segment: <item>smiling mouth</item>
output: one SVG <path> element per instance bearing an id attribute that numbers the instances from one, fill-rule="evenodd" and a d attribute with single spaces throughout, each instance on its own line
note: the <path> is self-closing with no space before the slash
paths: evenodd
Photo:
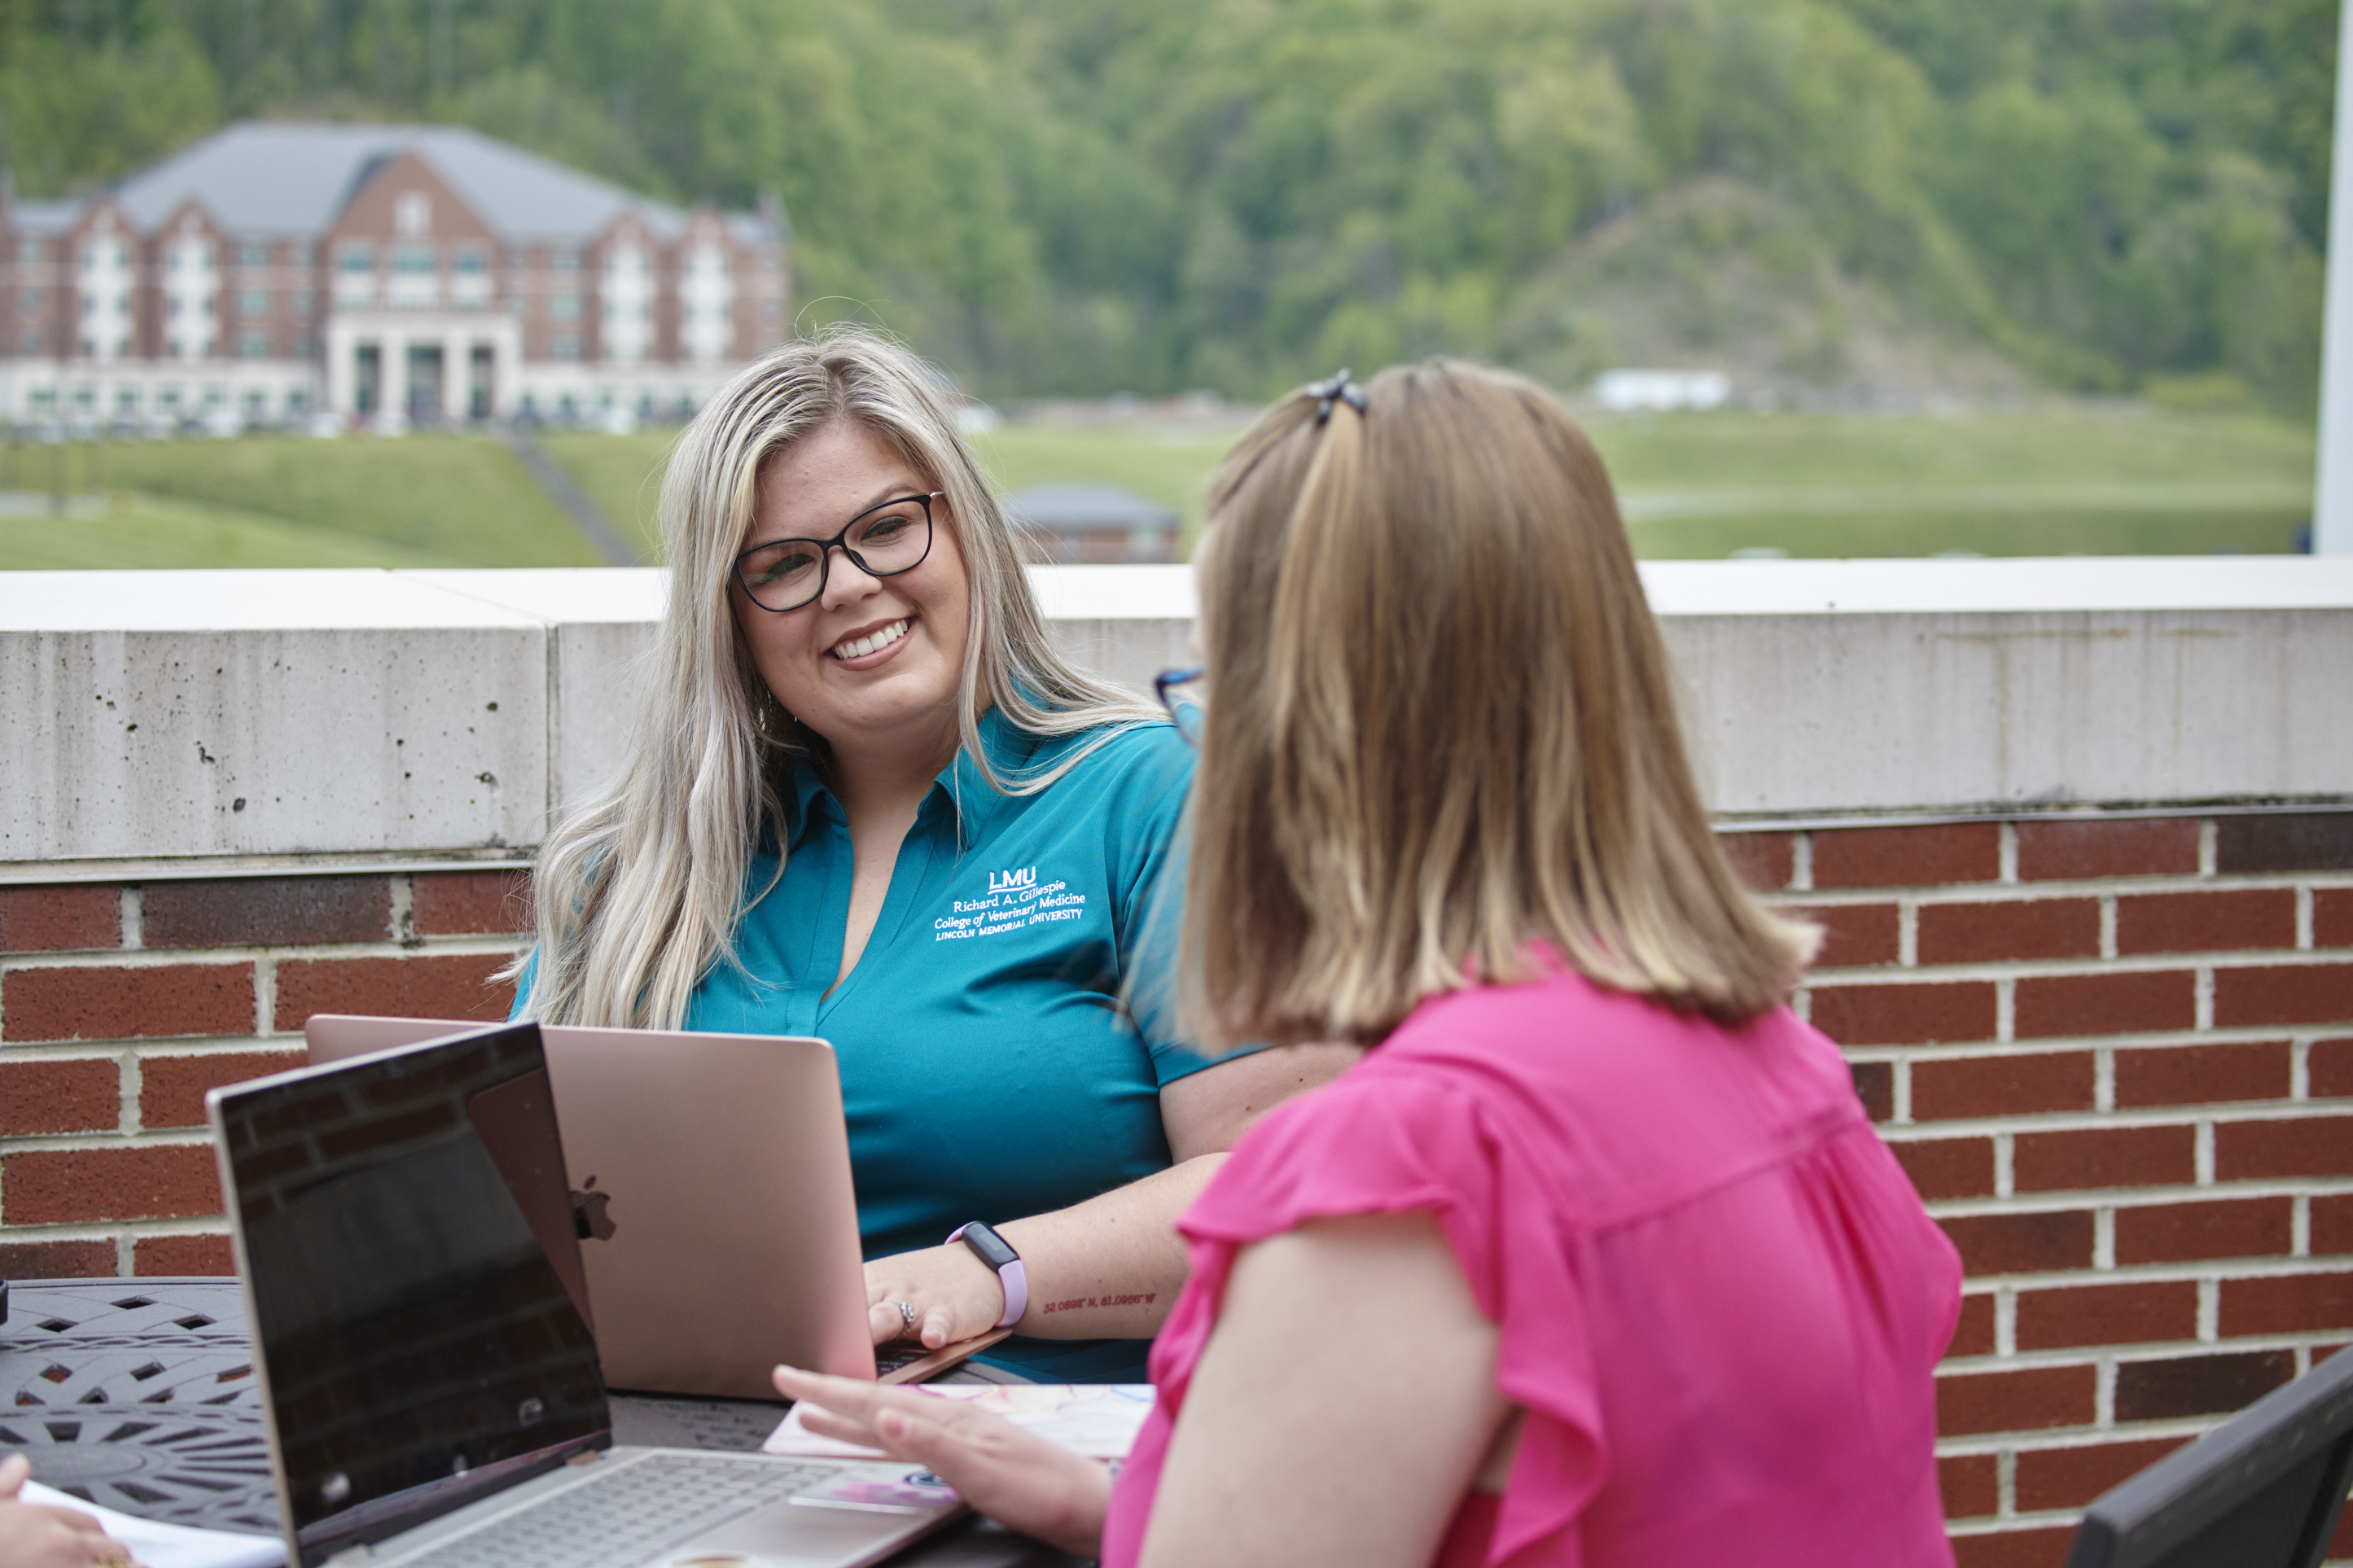
<path id="1" fill-rule="evenodd" d="M 903 617 L 863 636 L 847 639 L 829 649 L 831 658 L 842 660 L 854 659 L 878 651 L 902 638 L 909 629 L 911 618 Z"/>

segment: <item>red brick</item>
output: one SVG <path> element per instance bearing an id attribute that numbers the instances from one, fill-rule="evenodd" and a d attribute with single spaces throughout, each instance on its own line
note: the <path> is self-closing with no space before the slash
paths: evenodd
<path id="1" fill-rule="evenodd" d="M 2309 1050 L 2307 1059 L 2309 1092 L 2315 1099 L 2353 1097 L 2353 1038 L 2332 1038 L 2315 1041 Z"/>
<path id="2" fill-rule="evenodd" d="M 1810 1018 L 1815 1027 L 1845 1045 L 1957 1043 L 1991 1039 L 1996 1028 L 1995 988 L 1989 981 L 1940 984 L 1900 984 L 1841 986 L 1817 986 L 1810 988 Z"/>
<path id="3" fill-rule="evenodd" d="M 2217 818 L 2216 870 L 2223 874 L 2353 869 L 2353 812 L 2335 811 L 2312 813 L 2263 814 Z"/>
<path id="4" fill-rule="evenodd" d="M 2353 1175 L 2353 1115 L 2218 1123 L 2214 1129 L 2216 1180 L 2223 1181 L 2320 1175 Z"/>
<path id="5" fill-rule="evenodd" d="M 418 935 L 522 933 L 533 929 L 528 871 L 495 870 L 474 872 L 418 874 L 412 878 L 412 927 Z"/>
<path id="6" fill-rule="evenodd" d="M 1989 1137 L 1896 1142 L 1888 1145 L 1923 1200 L 1992 1195 L 1994 1188 L 1993 1142 Z"/>
<path id="7" fill-rule="evenodd" d="M 1917 886 L 1993 880 L 2000 875 L 2000 825 L 1988 822 L 1820 831 L 1811 834 L 1812 883 L 1817 888 Z"/>
<path id="8" fill-rule="evenodd" d="M 2017 982 L 2014 1026 L 2018 1038 L 2031 1038 L 2191 1028 L 2196 1021 L 2195 974 L 2189 970 L 2176 970 L 2079 975 L 2023 977 Z"/>
<path id="9" fill-rule="evenodd" d="M 2115 1413 L 2117 1422 L 2173 1419 L 2235 1412 L 2295 1376 L 2294 1352 L 2284 1350 L 2199 1355 L 2120 1363 L 2116 1370 Z"/>
<path id="10" fill-rule="evenodd" d="M 1899 956 L 1899 918 L 1894 904 L 1785 906 L 1777 912 L 1819 923 L 1823 929 L 1822 945 L 1814 961 L 1818 967 L 1860 967 L 1895 963 Z"/>
<path id="11" fill-rule="evenodd" d="M 222 1212 L 213 1151 L 206 1143 L 20 1152 L 0 1158 L 0 1194 L 5 1194 L 5 1216 L 9 1225 L 87 1223 L 92 1221 L 211 1215 Z"/>
<path id="12" fill-rule="evenodd" d="M 1718 833 L 1717 842 L 1736 876 L 1750 889 L 1763 893 L 1786 889 L 1794 878 L 1794 836 L 1785 833 Z"/>
<path id="13" fill-rule="evenodd" d="M 1998 1458 L 1993 1454 L 1942 1457 L 1936 1462 L 1945 1518 L 1955 1519 L 1990 1516 L 1998 1510 Z"/>
<path id="14" fill-rule="evenodd" d="M 34 968 L 16 971 L 0 979 L 0 1012 L 6 1038 L 15 1041 L 126 1038 L 251 1033 L 254 1027 L 254 979 L 250 963 L 133 967 Z"/>
<path id="15" fill-rule="evenodd" d="M 1951 1542 L 1956 1568 L 2063 1568 L 2072 1548 L 2074 1532 L 2072 1527 L 2020 1529 L 1955 1537 Z"/>
<path id="16" fill-rule="evenodd" d="M 1851 1063 L 1851 1072 L 1858 1097 L 1862 1102 L 1870 1119 L 1875 1122 L 1883 1122 L 1892 1120 L 1894 1098 L 1894 1066 L 1889 1062 Z"/>
<path id="17" fill-rule="evenodd" d="M 1916 1121 L 1932 1121 L 2091 1110 L 2094 1100 L 2094 1058 L 2088 1050 L 1920 1060 L 1911 1064 L 1911 1112 Z"/>
<path id="18" fill-rule="evenodd" d="M 2325 1554 L 2324 1564 L 2336 1564 L 2353 1560 L 2353 1508 L 2349 1508 L 2339 1515 L 2338 1522 Z"/>
<path id="19" fill-rule="evenodd" d="M 2324 1273 L 2243 1279 L 2224 1279 L 2220 1284 L 2219 1331 L 2223 1337 L 2305 1332 L 2353 1329 L 2353 1273 Z"/>
<path id="20" fill-rule="evenodd" d="M 67 884 L 59 885 L 0 888 L 0 952 L 15 952 L 115 948 L 121 946 L 121 889 L 113 885 Z"/>
<path id="21" fill-rule="evenodd" d="M 150 882 L 142 892 L 142 941 L 151 949 L 311 944 L 381 941 L 392 936 L 390 881 L 383 876 L 318 876 Z"/>
<path id="22" fill-rule="evenodd" d="M 2286 1256 L 2291 1247 L 2293 1199 L 2284 1196 L 2117 1207 L 2115 1218 L 2116 1259 L 2119 1266 L 2181 1262 L 2240 1257 Z"/>
<path id="23" fill-rule="evenodd" d="M 2088 1365 L 2028 1369 L 2015 1372 L 1950 1373 L 1936 1378 L 1937 1432 L 1947 1437 L 1996 1432 L 2038 1430 L 2090 1424 L 2094 1415 L 2095 1368 Z"/>
<path id="24" fill-rule="evenodd" d="M 135 1274 L 143 1277 L 170 1276 L 236 1276 L 236 1269 L 230 1239 L 226 1234 L 140 1237 L 134 1245 Z"/>
<path id="25" fill-rule="evenodd" d="M 2293 948 L 2295 944 L 2295 892 L 2291 888 L 2224 889 L 2153 894 L 2122 898 L 2117 900 L 2117 950 L 2120 954 L 2227 952 L 2267 948 Z"/>
<path id="26" fill-rule="evenodd" d="M 2353 889 L 2324 889 L 2314 891 L 2314 940 L 2316 947 L 2322 949 L 2353 947 Z"/>
<path id="27" fill-rule="evenodd" d="M 2120 1049 L 2115 1054 L 2115 1099 L 2119 1109 L 2287 1099 L 2291 1089 L 2291 1043 L 2285 1040 Z"/>
<path id="28" fill-rule="evenodd" d="M 1951 1341 L 1945 1352 L 1947 1358 L 1986 1355 L 1993 1354 L 1996 1346 L 1995 1327 L 1995 1297 L 1989 1293 L 1964 1295 Z"/>
<path id="29" fill-rule="evenodd" d="M 2015 1189 L 2021 1193 L 2189 1184 L 2196 1179 L 2195 1130 L 2187 1124 L 2175 1126 L 2107 1128 L 2018 1134 L 2012 1150 Z"/>
<path id="30" fill-rule="evenodd" d="M 2017 1300 L 2016 1333 L 2018 1349 L 2024 1351 L 2195 1339 L 2199 1285 L 2190 1280 L 2084 1286 L 2020 1292 Z"/>
<path id="31" fill-rule="evenodd" d="M 2000 962 L 2024 959 L 2096 957 L 2099 952 L 2100 913 L 2096 899 L 2058 899 L 1924 905 L 1918 911 L 1916 960 L 1923 964 Z"/>
<path id="32" fill-rule="evenodd" d="M 146 1130 L 200 1126 L 206 1124 L 205 1094 L 210 1089 L 307 1066 L 307 1054 L 301 1051 L 247 1052 L 177 1057 L 145 1057 L 142 1062 L 142 1086 L 139 1103 L 140 1125 Z"/>
<path id="33" fill-rule="evenodd" d="M 21 1136 L 116 1130 L 121 1121 L 121 1068 L 115 1061 L 105 1059 L 23 1061 L 0 1064 L 0 1135 Z"/>
<path id="34" fill-rule="evenodd" d="M 2024 822 L 2017 826 L 2018 872 L 2021 880 L 2081 879 L 2194 873 L 2198 870 L 2200 824 L 2194 817 L 2110 820 Z"/>
<path id="35" fill-rule="evenodd" d="M 1974 1278 L 2000 1274 L 2043 1272 L 2089 1267 L 2093 1261 L 2094 1219 L 2088 1210 L 2043 1213 L 1998 1214 L 1950 1217 L 1938 1221 L 1959 1251 L 1967 1276 Z"/>
<path id="36" fill-rule="evenodd" d="M 289 962 L 279 964 L 275 1027 L 282 1031 L 299 1030 L 312 1014 L 323 1012 L 494 1021 L 505 1018 L 512 1005 L 513 985 L 491 983 L 491 976 L 510 961 L 507 955 L 491 953 Z"/>
<path id="37" fill-rule="evenodd" d="M 2313 1256 L 2323 1257 L 2353 1252 L 2353 1194 L 2314 1195 L 2310 1201 L 2310 1244 Z"/>
<path id="38" fill-rule="evenodd" d="M 2015 1479 L 2016 1506 L 2021 1512 L 2082 1508 L 2189 1440 L 2177 1437 L 2049 1449 L 2021 1450 L 2017 1456 Z"/>
<path id="39" fill-rule="evenodd" d="M 117 1276 L 116 1248 L 111 1242 L 97 1240 L 0 1241 L 0 1279 L 20 1281 L 77 1278 L 110 1278 Z"/>
<path id="40" fill-rule="evenodd" d="M 2216 969 L 2215 975 L 2214 1023 L 2217 1027 L 2262 1026 L 2286 1024 L 2353 1022 L 2353 963 L 2314 964 Z"/>

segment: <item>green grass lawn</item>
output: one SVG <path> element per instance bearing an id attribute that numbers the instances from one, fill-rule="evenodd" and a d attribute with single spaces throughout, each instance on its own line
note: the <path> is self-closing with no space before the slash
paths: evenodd
<path id="1" fill-rule="evenodd" d="M 2211 415 L 2063 405 L 2043 410 L 1957 416 L 1719 414 L 1594 418 L 1588 426 L 1618 483 L 1639 554 L 1697 559 L 1764 549 L 1798 556 L 1987 554 L 2278 552 L 2290 550 L 2310 513 L 2315 437 L 2310 426 L 2254 414 Z M 0 519 L 0 565 L 596 564 L 598 556 L 501 444 L 481 436 L 419 435 L 398 440 L 276 437 L 105 444 L 94 481 L 74 457 L 70 488 L 110 492 L 115 504 L 96 519 Z M 1235 435 L 1134 426 L 1012 424 L 976 438 L 977 452 L 1007 491 L 1045 479 L 1110 481 L 1176 508 L 1195 532 L 1208 479 Z M 652 554 L 659 480 L 676 432 L 655 429 L 626 437 L 549 432 L 541 443 L 591 499 Z M 0 490 L 47 489 L 46 448 L 0 449 Z"/>
<path id="2" fill-rule="evenodd" d="M 132 513 L 165 517 L 174 504 L 281 526 L 282 537 L 247 527 L 237 535 L 248 546 L 235 562 L 187 560 L 185 564 L 314 564 L 322 556 L 369 556 L 375 563 L 504 566 L 600 564 L 600 557 L 502 445 L 481 436 L 422 434 L 396 439 L 252 436 L 231 440 L 109 441 L 93 451 L 81 444 L 69 449 L 69 481 L 72 488 L 141 498 Z M 0 454 L 0 489 L 47 488 L 50 448 L 30 447 Z M 27 567 L 12 529 L 0 565 Z"/>

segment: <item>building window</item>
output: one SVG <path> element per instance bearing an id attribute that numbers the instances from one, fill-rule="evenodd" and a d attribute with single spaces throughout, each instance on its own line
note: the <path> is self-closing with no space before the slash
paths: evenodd
<path id="1" fill-rule="evenodd" d="M 116 405 L 118 414 L 126 416 L 135 414 L 138 406 L 138 394 L 136 388 L 123 387 L 117 391 Z"/>
<path id="2" fill-rule="evenodd" d="M 216 356 L 217 345 L 213 340 L 205 340 L 201 346 L 200 358 L 211 359 Z"/>
<path id="3" fill-rule="evenodd" d="M 44 351 L 43 336 L 37 330 L 23 332 L 21 343 L 21 352 L 27 355 L 37 355 Z"/>
<path id="4" fill-rule="evenodd" d="M 557 271 L 571 271 L 578 269 L 580 263 L 578 251 L 566 249 L 557 249 L 550 252 L 550 265 Z"/>
<path id="5" fill-rule="evenodd" d="M 22 290 L 19 303 L 21 310 L 29 313 L 40 311 L 43 302 L 43 294 L 41 289 L 35 288 Z"/>
<path id="6" fill-rule="evenodd" d="M 97 302 L 95 296 L 85 294 L 81 297 L 81 309 L 80 313 L 85 319 L 95 313 Z"/>
<path id="7" fill-rule="evenodd" d="M 239 357 L 249 359 L 264 359 L 269 356 L 270 341 L 267 333 L 245 333 L 239 340 Z"/>
<path id="8" fill-rule="evenodd" d="M 438 259 L 434 248 L 428 246 L 399 246 L 391 252 L 391 268 L 395 273 L 408 275 L 429 274 L 437 270 Z"/>
<path id="9" fill-rule="evenodd" d="M 553 358 L 565 361 L 575 360 L 580 358 L 580 343 L 575 336 L 558 336 L 553 342 Z"/>
<path id="10" fill-rule="evenodd" d="M 255 268 L 269 265 L 269 247 L 266 244 L 249 243 L 239 246 L 237 256 L 238 264 L 243 267 Z"/>
<path id="11" fill-rule="evenodd" d="M 490 262 L 489 253 L 485 247 L 477 245 L 460 246 L 455 253 L 454 261 L 455 270 L 461 274 L 479 275 L 488 272 Z"/>
<path id="12" fill-rule="evenodd" d="M 166 317 L 175 319 L 181 314 L 182 301 L 181 298 L 175 294 L 166 300 Z"/>
<path id="13" fill-rule="evenodd" d="M 240 315 L 253 317 L 268 314 L 269 297 L 266 290 L 248 289 L 239 292 L 237 307 Z"/>
<path id="14" fill-rule="evenodd" d="M 576 319 L 580 313 L 580 298 L 575 294 L 565 293 L 551 296 L 547 302 L 550 315 L 558 321 L 569 321 Z"/>
<path id="15" fill-rule="evenodd" d="M 44 259 L 43 244 L 39 239 L 21 239 L 18 246 L 18 261 L 26 264 L 38 263 Z"/>
<path id="16" fill-rule="evenodd" d="M 216 314 L 216 301 L 213 295 L 207 293 L 201 296 L 199 301 L 202 313 L 208 316 Z"/>
<path id="17" fill-rule="evenodd" d="M 80 343 L 81 353 L 86 357 L 95 357 L 97 351 L 96 340 L 89 338 L 83 338 Z"/>
<path id="18" fill-rule="evenodd" d="M 308 358 L 312 356 L 315 351 L 315 342 L 311 337 L 306 335 L 296 339 L 294 354 L 299 358 Z"/>
<path id="19" fill-rule="evenodd" d="M 345 273 L 372 271 L 375 266 L 373 247 L 365 244 L 345 244 L 339 251 L 337 262 L 340 270 Z"/>

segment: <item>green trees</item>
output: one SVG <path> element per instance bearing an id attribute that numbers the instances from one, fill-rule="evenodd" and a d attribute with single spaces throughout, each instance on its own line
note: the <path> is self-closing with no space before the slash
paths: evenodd
<path id="1" fill-rule="evenodd" d="M 1906 353 L 1997 354 L 2059 384 L 2124 390 L 2154 376 L 2223 376 L 2288 406 L 2312 397 L 2334 79 L 2333 0 L 880 0 L 868 7 L 757 0 L 0 0 L 0 140 L 26 193 L 45 194 L 118 174 L 240 112 L 458 119 L 669 197 L 743 204 L 776 188 L 794 216 L 805 320 L 853 312 L 889 321 L 990 392 L 1165 390 L 1204 384 L 1250 396 L 1332 366 L 1453 349 L 1577 377 L 1621 354 L 1723 359 L 1799 385 L 1883 375 Z"/>

